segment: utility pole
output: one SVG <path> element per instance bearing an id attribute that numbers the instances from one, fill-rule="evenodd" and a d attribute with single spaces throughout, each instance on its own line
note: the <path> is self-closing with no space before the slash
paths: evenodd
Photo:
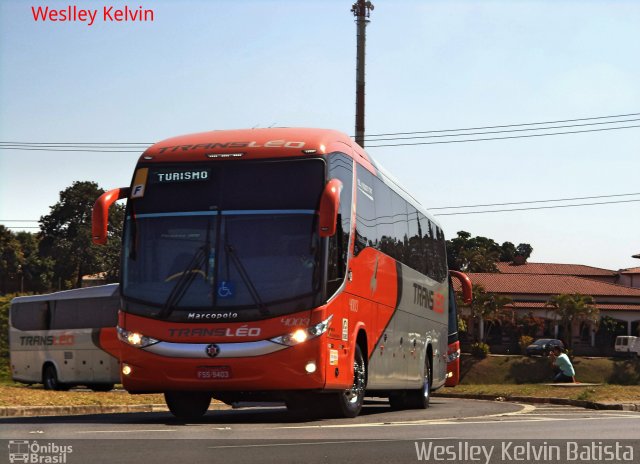
<path id="1" fill-rule="evenodd" d="M 356 109 L 355 132 L 356 141 L 360 146 L 364 147 L 365 122 L 365 56 L 366 34 L 366 27 L 369 22 L 370 13 L 375 8 L 371 1 L 359 0 L 352 5 L 351 11 L 356 18 L 357 32 L 357 58 L 356 81 Z"/>

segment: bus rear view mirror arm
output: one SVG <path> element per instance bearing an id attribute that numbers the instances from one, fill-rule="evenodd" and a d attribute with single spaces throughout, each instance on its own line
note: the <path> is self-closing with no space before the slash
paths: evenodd
<path id="1" fill-rule="evenodd" d="M 343 186 L 341 181 L 337 179 L 332 179 L 326 184 L 321 197 L 319 211 L 319 235 L 323 238 L 334 236 L 337 228 L 337 221 L 340 199 L 340 194 Z"/>
<path id="2" fill-rule="evenodd" d="M 471 281 L 467 275 L 463 273 L 458 271 L 450 270 L 449 272 L 451 276 L 457 278 L 460 282 L 463 294 L 463 302 L 469 306 L 472 302 L 473 298 L 472 289 L 472 285 Z"/>
<path id="3" fill-rule="evenodd" d="M 129 194 L 130 190 L 129 187 L 110 190 L 100 196 L 95 203 L 92 212 L 92 235 L 93 243 L 99 245 L 103 245 L 107 243 L 108 222 L 108 215 L 110 206 L 118 200 L 126 198 Z"/>

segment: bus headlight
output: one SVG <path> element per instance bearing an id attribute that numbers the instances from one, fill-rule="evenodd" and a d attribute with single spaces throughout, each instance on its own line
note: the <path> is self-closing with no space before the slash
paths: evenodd
<path id="1" fill-rule="evenodd" d="M 272 342 L 288 346 L 294 346 L 321 335 L 327 331 L 333 315 L 325 320 L 317 324 L 304 329 L 298 329 L 291 333 L 269 339 Z"/>
<path id="2" fill-rule="evenodd" d="M 143 335 L 137 332 L 129 331 L 117 326 L 117 333 L 119 340 L 120 340 L 130 345 L 135 347 L 142 348 L 155 344 L 159 342 L 159 340 L 149 337 Z"/>

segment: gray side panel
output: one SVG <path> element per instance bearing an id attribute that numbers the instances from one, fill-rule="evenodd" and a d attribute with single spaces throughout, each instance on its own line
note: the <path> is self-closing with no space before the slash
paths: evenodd
<path id="1" fill-rule="evenodd" d="M 429 344 L 433 352 L 433 385 L 437 387 L 443 384 L 446 379 L 446 372 L 448 291 L 447 282 L 438 283 L 397 262 L 399 280 L 398 285 L 398 301 L 397 306 L 369 361 L 368 389 L 394 389 L 421 388 L 424 375 L 425 357 Z M 442 307 L 442 312 L 433 311 Z"/>

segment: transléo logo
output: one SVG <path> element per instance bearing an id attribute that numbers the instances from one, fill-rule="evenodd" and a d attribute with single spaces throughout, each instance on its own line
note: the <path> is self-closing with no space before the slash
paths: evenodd
<path id="1" fill-rule="evenodd" d="M 10 463 L 18 463 L 51 464 L 63 464 L 67 463 L 67 455 L 72 453 L 73 449 L 72 445 L 59 445 L 52 442 L 48 442 L 43 444 L 36 441 L 24 440 L 10 440 L 8 444 L 9 460 Z"/>

